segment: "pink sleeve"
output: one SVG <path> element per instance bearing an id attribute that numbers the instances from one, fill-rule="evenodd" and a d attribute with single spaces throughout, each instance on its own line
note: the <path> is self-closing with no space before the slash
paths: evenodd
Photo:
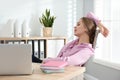
<path id="1" fill-rule="evenodd" d="M 80 65 L 80 66 L 84 64 L 85 64 L 85 63 L 93 54 L 93 53 L 90 49 L 86 48 L 83 49 L 71 56 L 67 57 L 68 64 L 71 65 Z"/>
<path id="2" fill-rule="evenodd" d="M 66 61 L 66 58 L 65 57 L 61 57 L 63 52 L 65 51 L 65 49 L 72 43 L 69 43 L 64 46 L 63 47 L 60 51 L 57 57 L 55 58 L 47 58 L 43 60 L 43 63 L 47 62 L 52 60 L 53 61 L 57 61 L 55 60 L 62 61 L 60 60 L 65 61 Z"/>
<path id="3" fill-rule="evenodd" d="M 86 17 L 87 17 L 94 20 L 97 26 L 100 21 L 101 21 L 94 13 L 90 12 L 88 13 L 87 13 Z"/>
<path id="4" fill-rule="evenodd" d="M 57 56 L 57 57 L 61 57 L 63 53 L 66 49 L 67 47 L 71 45 L 72 42 L 70 42 L 65 45 L 63 47 L 60 51 L 58 55 Z"/>
<path id="5" fill-rule="evenodd" d="M 59 57 L 61 56 L 64 49 L 65 49 L 65 45 L 60 51 L 58 55 L 56 56 Z"/>
<path id="6" fill-rule="evenodd" d="M 56 60 L 60 61 L 64 61 L 68 62 L 69 65 L 79 65 L 80 66 L 86 63 L 87 60 L 93 55 L 93 51 L 89 50 L 91 49 L 85 48 L 81 50 L 73 55 L 72 55 L 68 57 L 62 57 L 52 58 L 48 58 L 42 61 L 44 62 L 51 61 L 55 61 L 53 60 L 57 61 Z"/>

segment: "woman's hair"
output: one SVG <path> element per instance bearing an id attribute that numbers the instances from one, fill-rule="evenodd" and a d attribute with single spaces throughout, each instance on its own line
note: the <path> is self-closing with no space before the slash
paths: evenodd
<path id="1" fill-rule="evenodd" d="M 96 29 L 97 25 L 95 23 L 92 19 L 85 17 L 80 18 L 82 19 L 84 25 L 87 29 L 88 31 L 87 32 L 89 36 L 89 40 L 91 44 L 93 44 L 96 31 Z"/>

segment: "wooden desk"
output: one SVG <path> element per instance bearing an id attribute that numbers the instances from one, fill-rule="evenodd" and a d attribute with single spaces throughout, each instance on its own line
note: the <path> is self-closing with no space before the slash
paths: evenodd
<path id="1" fill-rule="evenodd" d="M 83 80 L 83 74 L 85 71 L 85 67 L 80 67 L 70 66 L 65 68 L 65 72 L 63 73 L 57 73 L 47 74 L 43 73 L 40 69 L 40 65 L 38 64 L 33 64 L 34 71 L 32 75 L 17 76 L 0 76 L 0 80 Z M 77 77 L 75 76 L 80 76 L 79 79 L 74 79 Z"/>

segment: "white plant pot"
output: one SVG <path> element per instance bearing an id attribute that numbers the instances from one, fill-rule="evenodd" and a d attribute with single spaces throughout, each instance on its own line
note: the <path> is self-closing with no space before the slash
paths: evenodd
<path id="1" fill-rule="evenodd" d="M 52 37 L 52 28 L 48 27 L 44 27 L 43 30 L 43 36 L 46 37 Z"/>

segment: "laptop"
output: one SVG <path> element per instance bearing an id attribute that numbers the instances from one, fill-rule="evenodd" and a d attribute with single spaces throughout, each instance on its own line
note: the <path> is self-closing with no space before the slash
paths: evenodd
<path id="1" fill-rule="evenodd" d="M 32 74 L 32 48 L 30 44 L 0 44 L 0 75 L 17 75 L 22 74 L 20 75 L 25 74 Z"/>

